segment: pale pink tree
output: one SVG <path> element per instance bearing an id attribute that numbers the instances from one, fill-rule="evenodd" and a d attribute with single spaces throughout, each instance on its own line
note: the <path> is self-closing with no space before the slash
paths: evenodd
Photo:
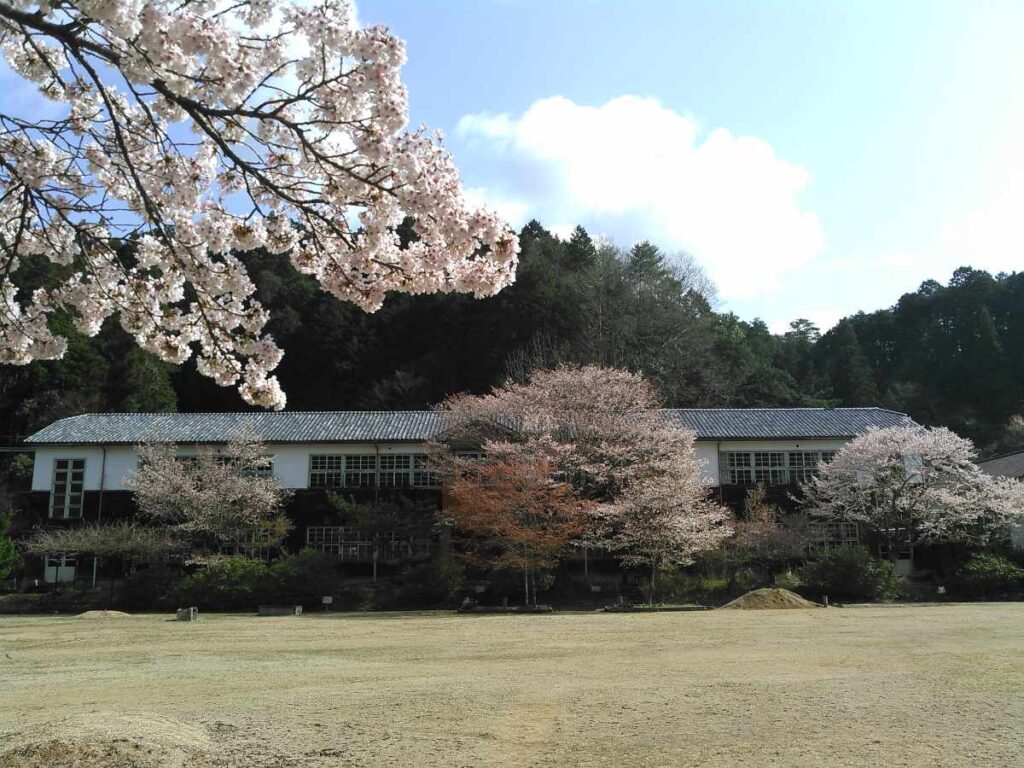
<path id="1" fill-rule="evenodd" d="M 838 519 L 859 522 L 880 533 L 888 541 L 890 557 L 895 557 L 898 532 L 913 544 L 937 540 L 983 543 L 1008 535 L 1010 527 L 1024 515 L 1024 482 L 987 475 L 975 463 L 974 444 L 947 429 L 908 426 L 869 430 L 843 446 L 830 463 L 823 465 L 818 476 L 804 486 L 806 507 L 812 515 L 824 519 Z"/>
<path id="2" fill-rule="evenodd" d="M 683 456 L 693 459 L 694 433 L 670 424 L 659 412 L 659 401 L 653 386 L 640 375 L 623 370 L 591 366 L 564 365 L 551 370 L 534 370 L 525 382 L 510 381 L 482 396 L 460 395 L 449 398 L 438 407 L 448 423 L 444 446 L 464 445 L 482 448 L 486 455 L 501 458 L 542 457 L 564 481 L 571 483 L 585 498 L 601 501 L 614 500 L 630 480 L 642 474 L 659 475 L 673 470 Z"/>
<path id="3" fill-rule="evenodd" d="M 570 484 L 582 498 L 596 503 L 590 507 L 588 526 L 576 537 L 576 544 L 617 553 L 625 564 L 685 563 L 729 535 L 726 510 L 711 501 L 711 488 L 704 482 L 701 462 L 695 457 L 693 433 L 669 422 L 660 411 L 655 389 L 639 375 L 627 371 L 589 366 L 562 366 L 556 369 L 533 371 L 525 382 L 509 382 L 482 396 L 461 395 L 449 399 L 439 407 L 448 425 L 442 440 L 431 447 L 432 462 L 447 478 L 475 472 L 482 463 L 497 461 L 544 462 L 558 481 Z"/>
<path id="4" fill-rule="evenodd" d="M 138 446 L 138 469 L 125 480 L 126 487 L 132 490 L 141 518 L 149 525 L 168 531 L 193 563 L 208 560 L 228 550 L 243 548 L 247 541 L 263 541 L 269 546 L 279 545 L 291 526 L 281 512 L 288 495 L 272 474 L 271 460 L 266 454 L 266 447 L 255 437 L 243 432 L 224 446 L 198 446 L 191 455 L 180 455 L 176 445 L 165 443 L 149 443 Z"/>
<path id="5" fill-rule="evenodd" d="M 149 443 L 138 446 L 139 468 L 123 480 L 126 487 L 133 490 L 139 515 L 132 521 L 98 522 L 78 527 L 36 531 L 23 542 L 26 551 L 37 554 L 84 553 L 99 557 L 120 557 L 130 559 L 164 558 L 199 565 L 210 563 L 225 554 L 251 554 L 252 550 L 279 547 L 292 527 L 281 509 L 289 496 L 273 476 L 264 444 L 245 430 L 223 447 L 201 446 L 184 456 L 175 444 Z"/>
<path id="6" fill-rule="evenodd" d="M 610 516 L 613 521 L 611 543 L 624 565 L 648 567 L 650 575 L 649 603 L 653 605 L 658 569 L 665 565 L 687 565 L 692 563 L 697 555 L 716 549 L 732 535 L 729 510 L 713 500 L 701 476 L 699 464 L 681 456 L 675 467 L 662 474 L 641 474 L 631 481 L 617 500 L 611 505 Z"/>
<path id="7" fill-rule="evenodd" d="M 457 291 L 489 297 L 514 280 L 518 239 L 496 215 L 467 206 L 452 158 L 424 129 L 407 132 L 407 98 L 400 76 L 406 47 L 383 27 L 359 28 L 349 0 L 240 0 L 222 3 L 172 0 L 3 0 L 0 4 L 0 45 L 9 68 L 33 84 L 48 103 L 27 114 L 0 114 L 0 362 L 20 364 L 63 356 L 67 342 L 47 323 L 52 314 L 68 312 L 81 332 L 93 335 L 113 316 L 138 344 L 167 362 L 182 363 L 196 351 L 199 371 L 225 386 L 236 386 L 249 403 L 282 409 L 286 399 L 273 373 L 283 354 L 264 329 L 268 314 L 253 297 L 255 287 L 236 253 L 258 250 L 289 254 L 296 269 L 315 278 L 324 290 L 373 312 L 390 292 L 419 293 Z M 402 249 L 395 228 L 409 216 L 415 241 Z"/>

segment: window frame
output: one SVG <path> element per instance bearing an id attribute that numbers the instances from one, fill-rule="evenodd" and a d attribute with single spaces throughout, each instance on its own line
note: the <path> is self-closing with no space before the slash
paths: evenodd
<path id="1" fill-rule="evenodd" d="M 345 471 L 345 454 L 309 454 L 307 485 L 310 489 L 331 489 L 344 487 Z M 322 477 L 324 482 L 314 482 L 314 478 Z M 337 482 L 328 482 L 328 479 L 333 477 Z M 317 466 L 318 462 L 323 464 L 322 468 Z"/>
<path id="2" fill-rule="evenodd" d="M 48 519 L 61 520 L 82 519 L 84 509 L 86 459 L 81 457 L 54 457 L 53 462 L 51 476 L 50 497 L 48 507 Z M 61 502 L 58 508 L 58 475 L 61 472 L 65 473 Z M 80 472 L 82 478 L 78 481 L 79 487 L 77 495 L 74 491 L 74 482 L 73 477 L 76 472 Z M 78 495 L 77 507 L 71 503 L 71 497 Z M 64 469 L 59 469 L 62 463 L 66 465 Z M 58 509 L 63 512 L 59 515 L 55 514 Z M 81 466 L 76 468 L 76 464 Z"/>
<path id="3" fill-rule="evenodd" d="M 762 483 L 775 486 L 793 485 L 805 482 L 816 476 L 821 466 L 834 458 L 837 449 L 825 449 L 782 448 L 772 449 L 719 450 L 719 483 L 724 486 L 750 486 Z"/>
<path id="4" fill-rule="evenodd" d="M 428 458 L 427 454 L 410 452 L 394 453 L 369 453 L 309 454 L 307 481 L 309 489 L 333 489 L 337 488 L 354 489 L 408 489 L 435 490 L 441 488 L 441 481 L 437 474 L 426 469 Z"/>

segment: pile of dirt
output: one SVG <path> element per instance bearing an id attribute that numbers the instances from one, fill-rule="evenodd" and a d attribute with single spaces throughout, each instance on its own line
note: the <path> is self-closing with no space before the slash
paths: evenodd
<path id="1" fill-rule="evenodd" d="M 789 590 L 777 588 L 762 588 L 747 593 L 720 608 L 725 609 L 738 609 L 749 610 L 772 609 L 793 609 L 822 607 L 819 604 L 812 602 Z"/>
<path id="2" fill-rule="evenodd" d="M 73 618 L 86 619 L 108 619 L 131 618 L 131 614 L 114 610 L 90 610 L 77 615 Z"/>
<path id="3" fill-rule="evenodd" d="M 21 732 L 4 736 L 0 750 L 0 768 L 198 768 L 211 765 L 207 760 L 210 744 L 206 729 L 168 719 L 142 715 L 125 715 L 110 713 L 97 713 L 59 720 Z"/>

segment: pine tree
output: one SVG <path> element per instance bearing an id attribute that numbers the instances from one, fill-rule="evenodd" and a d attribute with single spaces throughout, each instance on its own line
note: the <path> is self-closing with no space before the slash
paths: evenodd
<path id="1" fill-rule="evenodd" d="M 870 365 L 864 354 L 852 324 L 843 320 L 828 334 L 830 355 L 828 370 L 832 396 L 839 400 L 843 406 L 870 406 L 877 402 L 878 396 Z"/>

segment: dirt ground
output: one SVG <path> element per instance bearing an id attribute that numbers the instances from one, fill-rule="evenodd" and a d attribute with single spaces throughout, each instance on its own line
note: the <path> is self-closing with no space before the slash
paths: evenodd
<path id="1" fill-rule="evenodd" d="M 0 617 L 0 757 L 0 766 L 61 765 L 62 742 L 41 745 L 40 739 L 94 734 L 93 752 L 109 756 L 67 765 L 108 766 L 439 766 L 1024 766 L 1024 603 L 986 605 L 632 614 L 564 614 L 525 616 L 461 616 L 437 613 L 309 615 L 300 617 L 205 616 L 196 624 L 172 622 L 161 616 L 85 620 L 66 617 Z"/>

